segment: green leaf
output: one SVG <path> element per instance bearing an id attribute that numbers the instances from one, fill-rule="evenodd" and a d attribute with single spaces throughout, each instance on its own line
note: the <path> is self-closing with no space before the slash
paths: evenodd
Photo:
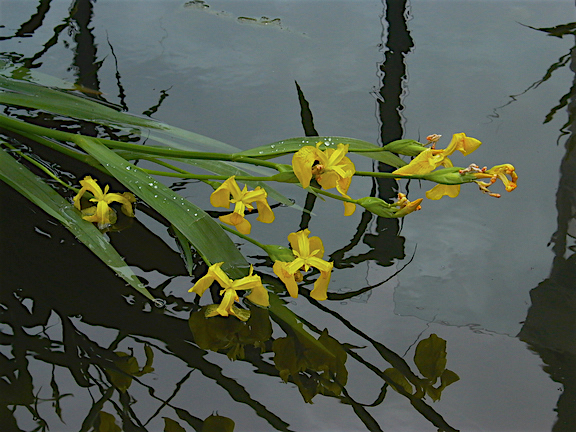
<path id="1" fill-rule="evenodd" d="M 256 157 L 262 159 L 268 159 L 284 155 L 298 151 L 302 146 L 315 146 L 319 142 L 325 143 L 319 147 L 322 149 L 326 147 L 336 147 L 338 143 L 349 144 L 349 152 L 356 152 L 360 155 L 371 158 L 397 168 L 406 165 L 404 161 L 396 155 L 373 144 L 365 141 L 352 138 L 342 137 L 322 136 L 324 137 L 301 137 L 288 139 L 243 151 L 238 153 L 247 156 Z"/>
<path id="2" fill-rule="evenodd" d="M 0 91 L 0 103 L 5 104 L 38 109 L 68 117 L 84 120 L 137 133 L 181 149 L 201 148 L 226 152 L 236 152 L 237 148 L 217 140 L 207 137 L 154 120 L 121 112 L 89 99 L 22 80 L 22 74 L 18 75 L 19 79 L 8 78 L 11 69 L 0 70 L 0 87 L 8 91 Z M 143 134 L 141 128 L 149 129 L 151 134 Z"/>
<path id="3" fill-rule="evenodd" d="M 107 265 L 134 288 L 153 302 L 155 299 L 138 279 L 116 250 L 93 224 L 82 219 L 81 213 L 76 210 L 72 204 L 67 201 L 53 189 L 15 160 L 4 151 L 0 151 L 0 179 L 12 187 L 47 213 L 58 220 Z"/>
<path id="4" fill-rule="evenodd" d="M 209 215 L 199 208 L 118 155 L 94 139 L 88 137 L 78 136 L 75 140 L 76 144 L 96 159 L 119 181 L 138 197 L 163 216 L 181 232 L 209 265 L 219 262 L 224 262 L 222 268 L 233 279 L 245 276 L 249 266 L 246 260 L 222 228 Z"/>

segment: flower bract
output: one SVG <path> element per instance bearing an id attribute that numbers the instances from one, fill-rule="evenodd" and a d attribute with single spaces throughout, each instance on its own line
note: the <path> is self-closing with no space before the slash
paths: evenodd
<path id="1" fill-rule="evenodd" d="M 311 293 L 311 297 L 317 300 L 325 300 L 327 297 L 327 290 L 333 267 L 333 263 L 323 260 L 324 249 L 322 241 L 319 237 L 309 237 L 310 231 L 307 229 L 289 234 L 288 239 L 291 245 L 293 253 L 296 258 L 290 262 L 275 261 L 273 271 L 282 281 L 285 284 L 290 295 L 295 298 L 298 296 L 298 291 L 297 282 L 302 281 L 301 270 L 308 271 L 312 266 L 320 271 L 320 275 L 314 284 L 314 288 Z"/>
<path id="2" fill-rule="evenodd" d="M 243 234 L 250 234 L 251 228 L 251 224 L 245 218 L 245 212 L 254 210 L 253 203 L 256 203 L 259 215 L 256 220 L 266 223 L 270 223 L 274 221 L 275 217 L 267 201 L 267 194 L 265 190 L 258 186 L 252 191 L 248 191 L 246 184 L 241 191 L 233 175 L 225 181 L 211 194 L 210 201 L 214 207 L 218 207 L 229 208 L 231 203 L 235 204 L 234 211 L 227 215 L 219 217 L 220 221 L 229 225 L 235 226 L 238 231 Z"/>
<path id="3" fill-rule="evenodd" d="M 323 189 L 330 189 L 335 187 L 342 196 L 349 198 L 347 194 L 353 176 L 355 172 L 355 166 L 346 155 L 348 151 L 349 144 L 338 144 L 337 148 L 327 148 L 323 151 L 318 148 L 323 142 L 318 142 L 316 147 L 310 146 L 305 146 L 295 153 L 292 160 L 292 164 L 294 172 L 301 184 L 303 188 L 308 188 L 313 177 Z M 346 216 L 353 214 L 355 210 L 355 203 L 344 202 Z"/>
<path id="4" fill-rule="evenodd" d="M 108 193 L 109 185 L 106 185 L 103 192 L 97 181 L 89 176 L 87 176 L 79 182 L 82 188 L 74 198 L 74 205 L 77 209 L 82 211 L 83 219 L 92 222 L 97 223 L 99 229 L 104 229 L 116 222 L 117 218 L 116 212 L 109 205 L 114 202 L 120 203 L 122 205 L 121 209 L 123 213 L 130 217 L 134 217 L 133 204 L 136 200 L 133 194 L 126 192 L 122 194 L 114 193 Z M 80 200 L 87 191 L 93 195 L 90 201 L 97 204 L 83 210 L 81 208 Z"/>
<path id="5" fill-rule="evenodd" d="M 252 290 L 246 298 L 255 304 L 265 307 L 269 307 L 269 300 L 268 293 L 262 284 L 260 276 L 253 274 L 253 269 L 251 265 L 249 275 L 237 280 L 231 280 L 221 268 L 223 261 L 210 266 L 206 275 L 199 279 L 189 291 L 202 296 L 205 291 L 215 280 L 222 288 L 220 294 L 223 298 L 219 306 L 211 308 L 207 311 L 206 317 L 220 315 L 225 317 L 232 315 L 243 321 L 247 320 L 249 316 L 244 310 L 238 308 L 233 304 L 240 299 L 236 291 L 245 290 Z"/>

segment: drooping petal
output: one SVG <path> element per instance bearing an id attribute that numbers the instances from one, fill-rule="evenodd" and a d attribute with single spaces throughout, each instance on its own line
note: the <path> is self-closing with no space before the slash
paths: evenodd
<path id="1" fill-rule="evenodd" d="M 251 231 L 251 225 L 249 221 L 248 221 L 242 216 L 235 212 L 219 217 L 220 221 L 226 224 L 234 226 L 241 234 L 249 235 Z"/>
<path id="2" fill-rule="evenodd" d="M 319 301 L 327 300 L 327 291 L 331 276 L 331 271 L 327 272 L 321 272 L 319 277 L 314 284 L 314 288 L 311 292 L 311 297 Z"/>
<path id="3" fill-rule="evenodd" d="M 258 276 L 259 283 L 251 287 L 251 293 L 245 297 L 253 303 L 263 307 L 269 307 L 270 305 L 269 300 L 269 296 L 268 292 L 264 287 L 261 282 Z"/>
<path id="4" fill-rule="evenodd" d="M 300 182 L 303 188 L 307 188 L 309 186 L 312 175 L 312 166 L 319 158 L 321 153 L 316 147 L 308 146 L 304 146 L 294 154 L 292 161 L 292 165 L 294 173 Z"/>
<path id="5" fill-rule="evenodd" d="M 285 285 L 290 296 L 297 299 L 298 293 L 298 287 L 294 277 L 294 273 L 289 272 L 289 263 L 278 261 L 274 263 L 273 269 L 274 273 L 278 276 Z"/>
<path id="6" fill-rule="evenodd" d="M 426 174 L 437 168 L 443 161 L 442 150 L 426 149 L 417 156 L 408 164 L 394 171 L 393 174 L 412 175 Z"/>
<path id="7" fill-rule="evenodd" d="M 257 206 L 258 210 L 258 214 L 257 220 L 264 223 L 271 223 L 275 220 L 275 216 L 271 208 L 266 200 L 262 200 L 256 201 Z"/>
<path id="8" fill-rule="evenodd" d="M 426 198 L 433 200 L 439 200 L 444 196 L 448 196 L 454 198 L 458 196 L 460 191 L 460 185 L 450 185 L 438 184 L 430 190 L 426 192 Z"/>
<path id="9" fill-rule="evenodd" d="M 205 291 L 218 277 L 219 281 L 219 285 L 223 277 L 220 272 L 224 273 L 220 268 L 223 263 L 224 262 L 220 262 L 213 265 L 209 268 L 207 274 L 198 280 L 193 287 L 189 289 L 189 292 L 193 292 L 201 296 L 202 296 Z M 225 274 L 223 275 L 227 278 Z"/>

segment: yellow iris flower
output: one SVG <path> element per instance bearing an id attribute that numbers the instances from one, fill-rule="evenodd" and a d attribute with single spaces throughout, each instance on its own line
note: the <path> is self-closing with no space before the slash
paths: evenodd
<path id="1" fill-rule="evenodd" d="M 408 164 L 394 171 L 393 174 L 410 175 L 417 175 L 429 173 L 442 165 L 446 168 L 454 167 L 451 161 L 448 157 L 456 151 L 460 151 L 465 156 L 473 152 L 481 145 L 480 141 L 472 137 L 468 137 L 463 133 L 455 133 L 451 141 L 446 149 L 440 149 L 430 148 L 423 151 Z M 460 185 L 447 185 L 439 184 L 425 193 L 428 199 L 438 200 L 446 195 L 453 198 L 459 195 L 460 189 Z"/>
<path id="2" fill-rule="evenodd" d="M 254 275 L 252 266 L 251 265 L 249 275 L 237 280 L 231 280 L 221 268 L 223 261 L 213 265 L 209 268 L 207 274 L 198 280 L 188 292 L 193 292 L 201 296 L 211 284 L 216 280 L 223 289 L 219 292 L 223 297 L 221 304 L 214 308 L 207 309 L 206 313 L 206 317 L 210 317 L 218 315 L 226 317 L 232 315 L 243 321 L 247 320 L 249 316 L 246 311 L 236 307 L 234 303 L 240 299 L 236 291 L 243 290 L 251 290 L 251 292 L 246 298 L 255 304 L 265 307 L 269 307 L 269 298 L 268 293 L 262 284 L 260 276 Z"/>
<path id="3" fill-rule="evenodd" d="M 240 233 L 248 235 L 251 231 L 251 225 L 245 218 L 245 211 L 252 211 L 255 207 L 251 204 L 256 202 L 259 215 L 256 219 L 261 222 L 268 223 L 273 222 L 275 218 L 274 214 L 266 200 L 267 194 L 265 190 L 260 187 L 256 187 L 254 191 L 248 191 L 246 184 L 241 191 L 235 179 L 235 175 L 229 178 L 211 194 L 210 201 L 214 207 L 230 208 L 230 203 L 236 204 L 234 210 L 231 214 L 219 217 L 220 221 L 226 224 L 234 226 Z"/>
<path id="4" fill-rule="evenodd" d="M 317 300 L 325 300 L 327 297 L 327 290 L 333 267 L 333 263 L 323 260 L 324 249 L 322 241 L 319 237 L 309 237 L 310 231 L 307 229 L 289 234 L 288 239 L 291 245 L 293 254 L 297 257 L 293 261 L 289 262 L 276 261 L 273 267 L 273 271 L 282 281 L 285 284 L 290 295 L 295 298 L 298 296 L 298 290 L 297 283 L 303 279 L 300 270 L 308 271 L 312 267 L 317 268 L 320 272 L 320 276 L 314 284 L 314 288 L 311 293 L 311 297 Z"/>
<path id="5" fill-rule="evenodd" d="M 336 149 L 332 148 L 326 148 L 323 152 L 318 148 L 323 142 L 318 142 L 316 147 L 310 146 L 305 146 L 295 153 L 292 160 L 293 171 L 304 189 L 310 185 L 310 180 L 314 177 L 320 186 L 325 189 L 330 189 L 335 187 L 342 196 L 349 198 L 347 194 L 353 176 L 355 172 L 355 166 L 346 155 L 347 154 L 349 145 L 339 144 Z M 355 209 L 355 204 L 344 201 L 345 211 L 345 216 L 353 215 Z"/>
<path id="6" fill-rule="evenodd" d="M 130 217 L 134 217 L 133 204 L 136 200 L 132 193 L 126 192 L 122 194 L 114 193 L 108 193 L 109 185 L 106 185 L 103 192 L 96 180 L 88 176 L 79 182 L 82 187 L 78 194 L 74 198 L 74 206 L 82 212 L 84 220 L 91 222 L 97 223 L 99 229 L 104 229 L 116 222 L 117 218 L 116 211 L 108 206 L 114 201 L 122 205 L 121 209 L 123 213 Z M 97 204 L 83 210 L 81 208 L 80 200 L 87 190 L 95 196 L 89 200 Z"/>

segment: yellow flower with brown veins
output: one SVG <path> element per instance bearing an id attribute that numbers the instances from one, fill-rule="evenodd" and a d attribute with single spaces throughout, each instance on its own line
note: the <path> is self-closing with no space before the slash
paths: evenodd
<path id="1" fill-rule="evenodd" d="M 322 241 L 319 237 L 309 237 L 310 231 L 307 229 L 289 234 L 288 239 L 291 245 L 293 254 L 296 258 L 290 262 L 275 261 L 273 271 L 282 281 L 285 284 L 290 295 L 295 298 L 298 296 L 298 288 L 297 283 L 303 279 L 300 270 L 308 271 L 312 267 L 317 268 L 320 272 L 320 276 L 314 284 L 314 288 L 311 293 L 311 297 L 317 300 L 325 300 L 327 297 L 327 290 L 333 267 L 333 263 L 323 260 L 324 249 Z"/>
<path id="2" fill-rule="evenodd" d="M 240 233 L 248 235 L 251 230 L 251 224 L 245 218 L 245 211 L 249 212 L 255 209 L 252 203 L 256 203 L 259 215 L 256 220 L 266 223 L 270 223 L 274 221 L 275 217 L 266 199 L 267 195 L 266 191 L 258 186 L 252 191 L 248 191 L 247 185 L 241 191 L 233 175 L 229 178 L 211 194 L 210 199 L 211 204 L 215 207 L 229 208 L 231 203 L 235 204 L 234 211 L 230 214 L 219 217 L 220 221 L 226 224 L 234 226 Z"/>
<path id="3" fill-rule="evenodd" d="M 108 206 L 114 202 L 120 203 L 122 205 L 121 209 L 124 214 L 130 217 L 134 217 L 133 204 L 136 200 L 135 196 L 131 192 L 126 192 L 122 194 L 114 193 L 108 193 L 109 185 L 106 185 L 103 192 L 96 180 L 92 179 L 89 175 L 79 182 L 82 188 L 74 198 L 74 207 L 83 213 L 83 219 L 97 224 L 99 229 L 104 229 L 116 222 L 117 218 L 116 211 Z M 89 200 L 97 204 L 82 210 L 80 202 L 81 198 L 88 190 L 94 197 Z"/>
<path id="4" fill-rule="evenodd" d="M 246 298 L 255 304 L 265 307 L 269 307 L 269 298 L 268 293 L 262 284 L 260 276 L 254 275 L 252 266 L 251 265 L 249 275 L 237 280 L 231 280 L 221 268 L 223 261 L 210 266 L 206 275 L 199 279 L 189 291 L 202 296 L 205 291 L 215 280 L 222 288 L 220 294 L 223 298 L 220 305 L 213 305 L 206 310 L 206 317 L 210 317 L 218 315 L 226 317 L 232 315 L 245 322 L 250 316 L 250 312 L 239 308 L 233 304 L 240 299 L 236 291 L 243 290 L 251 290 L 251 292 Z"/>
<path id="5" fill-rule="evenodd" d="M 342 196 L 349 198 L 347 194 L 353 176 L 355 172 L 355 166 L 346 155 L 348 151 L 349 144 L 338 144 L 337 148 L 326 148 L 323 152 L 318 148 L 323 142 L 318 142 L 316 147 L 310 146 L 304 146 L 299 151 L 294 154 L 292 161 L 293 170 L 303 188 L 307 188 L 310 184 L 311 179 L 314 178 L 323 189 L 330 189 L 335 187 Z M 355 204 L 344 201 L 345 211 L 345 216 L 352 215 L 355 210 Z"/>
<path id="6" fill-rule="evenodd" d="M 426 174 L 432 171 L 441 165 L 448 167 L 453 166 L 448 157 L 457 150 L 466 156 L 474 151 L 481 145 L 480 141 L 474 138 L 468 137 L 463 133 L 455 133 L 451 141 L 446 149 L 441 149 L 429 148 L 423 151 L 408 164 L 394 171 L 393 174 L 409 175 L 418 174 Z"/>

